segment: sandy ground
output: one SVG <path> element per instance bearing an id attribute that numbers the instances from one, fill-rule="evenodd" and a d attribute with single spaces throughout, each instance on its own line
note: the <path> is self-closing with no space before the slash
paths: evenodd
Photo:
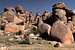
<path id="1" fill-rule="evenodd" d="M 43 44 L 39 45 L 41 44 L 37 44 L 29 45 L 24 44 L 22 45 L 16 45 L 5 47 L 7 46 L 1 47 L 0 46 L 0 50 L 75 50 L 75 48 L 71 47 L 65 48 L 60 48 L 50 47 L 52 46 L 47 44 Z"/>

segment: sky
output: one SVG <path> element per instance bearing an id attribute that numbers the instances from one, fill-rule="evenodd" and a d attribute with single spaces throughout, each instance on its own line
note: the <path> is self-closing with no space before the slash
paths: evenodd
<path id="1" fill-rule="evenodd" d="M 55 3 L 60 2 L 64 2 L 67 6 L 68 7 L 73 10 L 75 10 L 75 5 L 74 7 L 75 3 L 75 0 L 0 0 L 0 11 L 1 11 L 6 7 L 10 7 L 8 6 L 15 7 L 17 5 L 22 5 L 26 10 L 34 12 L 41 12 L 45 10 L 48 10 L 50 13 L 52 8 L 51 6 Z"/>

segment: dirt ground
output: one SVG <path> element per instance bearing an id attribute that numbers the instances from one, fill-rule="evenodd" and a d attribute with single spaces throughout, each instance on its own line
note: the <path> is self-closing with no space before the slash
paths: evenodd
<path id="1" fill-rule="evenodd" d="M 4 36 L 0 36 L 0 50 L 75 50 L 75 42 L 73 43 L 71 47 L 67 47 L 61 48 L 58 47 L 58 48 L 52 46 L 54 45 L 50 44 L 45 40 L 40 40 L 43 42 L 40 44 L 36 43 L 39 42 L 41 41 L 37 41 L 37 42 L 33 44 L 18 44 L 18 42 L 12 41 L 12 42 L 7 40 L 12 37 Z M 53 42 L 53 41 L 52 40 L 52 42 Z"/>
<path id="2" fill-rule="evenodd" d="M 0 50 L 75 50 L 75 48 L 73 47 L 71 47 L 59 48 L 52 47 L 51 45 L 47 44 L 34 44 L 30 45 L 26 44 L 22 44 L 18 45 L 14 45 L 10 46 L 5 47 L 7 46 L 0 47 Z"/>

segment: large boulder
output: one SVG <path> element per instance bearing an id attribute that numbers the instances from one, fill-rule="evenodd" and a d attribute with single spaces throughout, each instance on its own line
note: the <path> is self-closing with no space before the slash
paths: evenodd
<path id="1" fill-rule="evenodd" d="M 23 14 L 24 13 L 24 9 L 21 5 L 17 5 L 15 8 L 17 15 L 18 13 Z"/>
<path id="2" fill-rule="evenodd" d="M 4 12 L 2 18 L 3 18 L 9 22 L 12 22 L 14 19 L 14 17 L 11 12 L 7 11 L 9 12 Z"/>
<path id="3" fill-rule="evenodd" d="M 40 34 L 40 38 L 41 37 L 46 40 L 47 40 L 51 39 L 49 38 L 51 29 L 51 26 L 45 23 L 39 23 L 38 26 L 38 30 Z"/>
<path id="4" fill-rule="evenodd" d="M 40 33 L 44 33 L 47 32 L 50 36 L 51 26 L 47 24 L 42 22 L 41 20 L 40 23 L 38 25 L 38 29 Z"/>
<path id="5" fill-rule="evenodd" d="M 63 21 L 56 21 L 53 25 L 51 31 L 51 36 L 53 37 L 52 40 L 55 40 L 63 44 L 63 45 L 67 45 L 67 46 L 72 44 L 73 40 L 73 37 L 72 32 L 69 27 L 64 24 L 63 25 Z"/>
<path id="6" fill-rule="evenodd" d="M 6 32 L 15 33 L 21 31 L 23 32 L 25 28 L 24 25 L 18 25 L 11 23 L 9 23 L 5 25 L 5 27 L 4 31 Z"/>
<path id="7" fill-rule="evenodd" d="M 8 8 L 4 8 L 4 11 L 2 15 L 2 18 L 5 18 L 8 22 L 12 22 L 14 19 L 15 13 L 15 9 L 12 7 L 6 7 Z"/>
<path id="8" fill-rule="evenodd" d="M 19 30 L 17 25 L 15 24 L 9 24 L 11 23 L 7 24 L 6 23 L 4 31 L 7 32 L 11 32 L 12 33 L 20 31 Z"/>

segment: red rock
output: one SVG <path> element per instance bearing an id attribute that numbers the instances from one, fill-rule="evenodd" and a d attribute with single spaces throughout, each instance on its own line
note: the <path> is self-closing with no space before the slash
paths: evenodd
<path id="1" fill-rule="evenodd" d="M 19 31 L 18 26 L 14 24 L 6 24 L 4 31 L 7 32 L 13 32 L 11 33 L 18 32 Z"/>

